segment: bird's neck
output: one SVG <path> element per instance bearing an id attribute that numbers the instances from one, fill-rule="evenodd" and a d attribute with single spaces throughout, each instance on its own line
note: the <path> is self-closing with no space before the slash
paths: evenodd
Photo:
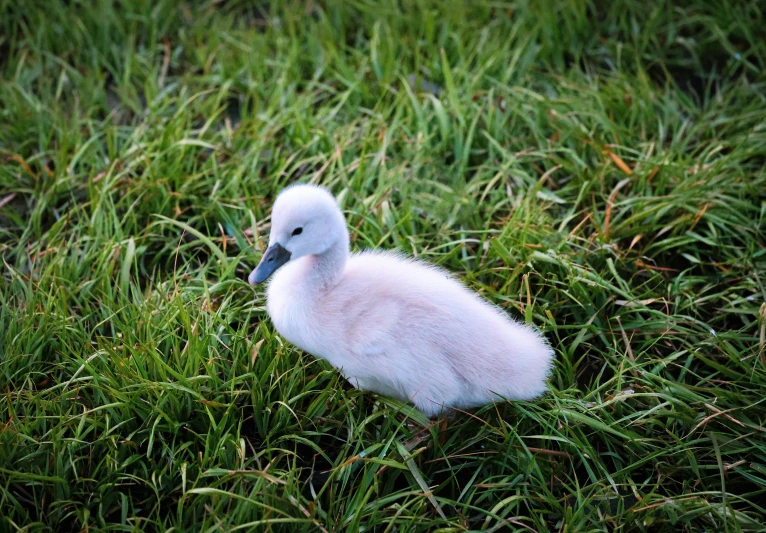
<path id="1" fill-rule="evenodd" d="M 310 256 L 312 263 L 310 273 L 311 282 L 320 289 L 335 285 L 340 279 L 342 275 L 349 256 L 349 238 L 347 232 L 344 236 L 323 253 Z"/>

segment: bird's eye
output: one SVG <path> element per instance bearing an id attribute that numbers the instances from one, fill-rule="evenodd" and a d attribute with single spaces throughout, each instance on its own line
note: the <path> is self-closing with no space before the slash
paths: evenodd
<path id="1" fill-rule="evenodd" d="M 301 234 L 303 230 L 302 226 L 297 228 L 292 231 L 292 236 L 296 236 Z"/>

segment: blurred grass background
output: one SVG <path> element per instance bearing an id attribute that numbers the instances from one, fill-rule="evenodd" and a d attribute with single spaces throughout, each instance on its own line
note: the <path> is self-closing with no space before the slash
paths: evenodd
<path id="1" fill-rule="evenodd" d="M 763 3 L 754 1 L 520 0 L 507 2 L 365 1 L 0 1 L 0 446 L 0 531 L 188 531 L 766 531 L 766 323 L 766 47 Z M 263 249 L 271 203 L 280 189 L 296 181 L 323 183 L 339 196 L 356 249 L 377 247 L 402 251 L 446 267 L 509 313 L 542 329 L 558 353 L 551 394 L 538 401 L 501 404 L 461 415 L 444 430 L 405 405 L 350 388 L 330 366 L 283 343 L 268 321 L 262 292 L 244 281 Z"/>

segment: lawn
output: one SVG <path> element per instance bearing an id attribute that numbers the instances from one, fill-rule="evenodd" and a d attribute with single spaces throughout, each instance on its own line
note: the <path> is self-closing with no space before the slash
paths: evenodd
<path id="1" fill-rule="evenodd" d="M 289 2 L 101 0 L 0 0 L 0 518 L 0 531 L 646 531 L 766 532 L 766 38 L 766 5 L 755 1 L 586 0 Z M 407 404 L 350 388 L 332 367 L 292 347 L 275 332 L 265 311 L 264 289 L 245 282 L 267 242 L 271 204 L 279 191 L 294 181 L 320 183 L 334 192 L 347 217 L 353 249 L 388 248 L 441 265 L 514 317 L 540 328 L 557 353 L 549 394 L 533 402 L 507 402 L 459 414 L 447 424 L 431 422 Z"/>

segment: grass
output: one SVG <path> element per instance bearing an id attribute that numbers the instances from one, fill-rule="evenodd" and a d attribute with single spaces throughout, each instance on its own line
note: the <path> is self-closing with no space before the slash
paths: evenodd
<path id="1" fill-rule="evenodd" d="M 766 531 L 766 49 L 763 6 L 754 1 L 672 1 L 348 2 L 229 2 L 0 0 L 0 255 L 0 531 L 231 531 Z M 268 234 L 270 205 L 280 189 L 297 180 L 324 184 L 339 196 L 356 248 L 397 249 L 443 266 L 514 316 L 540 327 L 558 354 L 550 394 L 538 401 L 501 404 L 459 415 L 444 432 L 402 403 L 351 389 L 331 367 L 281 341 L 265 314 L 263 292 L 245 283 Z"/>

